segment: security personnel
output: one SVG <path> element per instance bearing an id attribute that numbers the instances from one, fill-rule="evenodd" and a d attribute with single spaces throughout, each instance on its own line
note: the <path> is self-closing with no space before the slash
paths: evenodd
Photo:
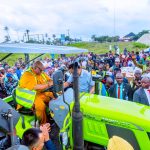
<path id="1" fill-rule="evenodd" d="M 30 105 L 30 100 L 27 95 L 30 95 L 30 90 L 31 92 L 31 94 L 35 95 L 35 97 L 33 96 L 35 99 L 34 98 L 34 103 L 36 114 L 37 117 L 41 125 L 47 122 L 46 109 L 46 104 L 49 103 L 50 99 L 53 98 L 54 98 L 52 92 L 44 92 L 42 91 L 53 85 L 53 82 L 47 74 L 43 72 L 44 68 L 43 64 L 39 61 L 36 61 L 30 69 L 25 72 L 24 73 L 21 78 L 20 81 L 19 86 L 20 84 L 20 88 L 22 88 L 25 93 L 18 96 L 16 92 L 16 97 L 19 98 L 18 101 L 22 101 L 23 106 L 27 104 L 29 102 Z M 35 93 L 36 90 L 36 94 Z M 18 93 L 19 95 L 19 92 Z"/>
<path id="2" fill-rule="evenodd" d="M 106 96 L 108 96 L 105 86 L 102 82 L 99 82 L 99 86 L 100 92 L 99 90 L 99 95 Z"/>

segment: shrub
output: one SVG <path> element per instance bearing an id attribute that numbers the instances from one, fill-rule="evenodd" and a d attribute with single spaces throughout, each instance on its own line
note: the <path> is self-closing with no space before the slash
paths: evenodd
<path id="1" fill-rule="evenodd" d="M 150 47 L 145 44 L 140 43 L 138 42 L 134 42 L 133 45 L 134 48 L 138 48 L 142 49 L 143 48 L 147 48 Z"/>

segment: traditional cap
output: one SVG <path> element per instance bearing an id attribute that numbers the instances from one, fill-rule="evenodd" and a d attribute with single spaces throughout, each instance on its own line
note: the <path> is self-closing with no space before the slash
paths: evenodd
<path id="1" fill-rule="evenodd" d="M 29 150 L 29 148 L 23 145 L 16 145 L 14 146 L 13 146 L 5 150 Z"/>
<path id="2" fill-rule="evenodd" d="M 7 73 L 6 77 L 9 78 L 9 77 L 13 77 L 13 74 L 9 73 Z"/>
<path id="3" fill-rule="evenodd" d="M 64 65 L 65 64 L 61 65 L 60 69 L 64 71 L 67 71 L 69 69 Z"/>
<path id="4" fill-rule="evenodd" d="M 120 62 L 120 60 L 121 59 L 117 58 L 116 57 L 115 62 Z"/>
<path id="5" fill-rule="evenodd" d="M 0 67 L 0 70 L 4 70 L 4 68 L 2 67 Z"/>
<path id="6" fill-rule="evenodd" d="M 108 71 L 106 73 L 107 76 L 112 76 L 112 72 Z"/>

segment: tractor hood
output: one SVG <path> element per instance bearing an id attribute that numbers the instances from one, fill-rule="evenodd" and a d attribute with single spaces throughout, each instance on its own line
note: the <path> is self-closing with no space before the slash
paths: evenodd
<path id="1" fill-rule="evenodd" d="M 115 99 L 116 98 L 105 97 L 97 95 L 85 93 L 81 96 L 80 97 L 80 104 L 81 110 L 84 116 L 89 118 L 94 119 L 98 121 L 103 121 L 107 123 L 114 124 L 120 124 L 132 127 L 133 128 L 139 129 L 142 130 L 150 131 L 150 107 L 145 105 L 140 104 L 128 101 Z"/>

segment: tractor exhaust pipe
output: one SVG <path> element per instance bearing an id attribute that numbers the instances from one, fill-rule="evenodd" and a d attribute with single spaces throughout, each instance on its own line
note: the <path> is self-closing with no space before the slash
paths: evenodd
<path id="1" fill-rule="evenodd" d="M 72 115 L 72 120 L 73 136 L 73 149 L 76 150 L 83 150 L 84 148 L 83 132 L 83 116 L 81 112 L 80 111 L 79 93 L 78 75 L 78 64 L 76 61 L 74 64 L 73 82 L 74 95 L 75 99 Z"/>

